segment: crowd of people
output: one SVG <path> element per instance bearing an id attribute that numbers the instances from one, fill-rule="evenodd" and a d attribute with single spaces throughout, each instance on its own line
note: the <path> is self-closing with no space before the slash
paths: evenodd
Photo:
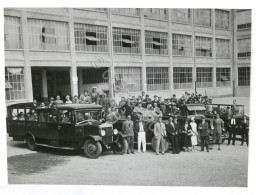
<path id="1" fill-rule="evenodd" d="M 185 121 L 185 124 L 179 124 L 176 116 L 179 112 L 182 116 L 184 110 L 183 108 L 185 104 L 201 103 L 206 105 L 206 110 L 212 113 L 213 109 L 208 108 L 212 105 L 212 100 L 206 96 L 199 94 L 190 93 L 186 92 L 178 99 L 174 93 L 171 98 L 164 98 L 156 95 L 151 99 L 143 90 L 142 94 L 137 97 L 133 96 L 130 98 L 121 97 L 121 99 L 118 103 L 106 94 L 101 95 L 97 92 L 96 87 L 92 87 L 92 91 L 89 93 L 86 89 L 81 96 L 75 96 L 71 99 L 69 95 L 66 96 L 64 101 L 60 99 L 60 96 L 57 96 L 55 101 L 51 96 L 48 106 L 42 103 L 38 107 L 47 107 L 52 108 L 56 105 L 65 104 L 98 104 L 102 106 L 105 111 L 105 119 L 107 123 L 115 124 L 120 119 L 125 119 L 122 125 L 122 132 L 127 135 L 126 139 L 128 143 L 128 149 L 127 153 L 134 153 L 134 136 L 136 133 L 138 140 L 138 152 L 140 152 L 142 147 L 142 151 L 146 153 L 146 134 L 149 129 L 147 124 L 152 123 L 153 125 L 151 130 L 153 131 L 156 142 L 156 153 L 158 156 L 160 147 L 163 155 L 166 149 L 165 146 L 166 139 L 172 144 L 172 154 L 179 154 L 181 150 L 188 152 L 195 150 L 195 146 L 197 145 L 197 137 L 200 136 L 202 152 L 206 146 L 206 151 L 209 152 L 209 132 L 212 131 L 213 137 L 213 143 L 218 143 L 218 150 L 220 150 L 220 145 L 222 142 L 222 132 L 224 129 L 224 122 L 216 112 L 216 119 L 214 119 L 213 126 L 209 126 L 204 117 L 201 123 L 197 124 L 193 116 L 190 121 Z M 228 144 L 230 143 L 231 135 L 234 143 L 235 136 L 232 129 L 233 129 L 239 125 L 244 129 L 244 137 L 248 146 L 248 121 L 246 121 L 246 116 L 241 125 L 234 122 L 230 116 L 229 125 L 231 131 Z M 167 114 L 168 118 L 167 124 L 162 122 L 162 116 Z M 33 105 L 37 106 L 37 102 L 35 100 Z M 168 113 L 172 113 L 172 116 L 169 117 Z"/>

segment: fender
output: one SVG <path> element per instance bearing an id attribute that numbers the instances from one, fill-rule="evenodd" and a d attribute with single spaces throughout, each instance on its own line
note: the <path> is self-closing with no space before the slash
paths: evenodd
<path id="1" fill-rule="evenodd" d="M 90 138 L 91 138 L 95 141 L 102 141 L 102 137 L 97 135 L 91 135 L 93 136 L 88 136 L 84 137 L 85 139 Z"/>

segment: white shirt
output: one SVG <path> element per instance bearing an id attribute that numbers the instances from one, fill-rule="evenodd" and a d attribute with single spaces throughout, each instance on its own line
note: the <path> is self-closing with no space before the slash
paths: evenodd
<path id="1" fill-rule="evenodd" d="M 233 118 L 232 117 L 231 122 L 232 125 L 236 125 L 235 119 Z"/>
<path id="2" fill-rule="evenodd" d="M 139 122 L 139 127 L 140 131 L 139 129 L 140 132 L 144 132 L 144 130 L 142 122 Z"/>

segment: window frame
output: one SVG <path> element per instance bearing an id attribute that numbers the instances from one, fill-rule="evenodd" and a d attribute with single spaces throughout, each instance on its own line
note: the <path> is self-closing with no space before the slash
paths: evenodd
<path id="1" fill-rule="evenodd" d="M 238 86 L 241 87 L 249 87 L 250 85 L 250 80 L 251 68 L 249 67 L 238 67 Z M 242 73 L 241 71 L 242 69 Z"/>
<path id="2" fill-rule="evenodd" d="M 213 49 L 212 45 L 213 47 L 213 38 L 211 37 L 205 37 L 199 36 L 195 36 L 195 56 L 198 57 L 205 57 L 212 58 L 213 56 L 212 47 Z M 207 48 L 207 46 L 205 50 L 205 55 L 202 55 L 202 50 L 204 45 L 205 46 L 207 44 L 209 44 L 210 43 L 210 47 Z M 209 50 L 209 56 L 207 55 L 206 54 L 208 48 Z M 197 48 L 199 45 L 200 51 L 197 51 Z M 200 52 L 200 55 L 198 55 L 198 52 Z M 208 41 L 209 43 L 207 43 Z"/>
<path id="3" fill-rule="evenodd" d="M 216 87 L 231 87 L 231 81 L 232 77 L 231 73 L 231 69 L 230 67 L 228 68 L 216 68 Z M 227 81 L 223 81 L 222 78 L 223 76 L 227 77 L 228 80 Z M 226 71 L 229 70 L 228 72 Z M 225 75 L 222 74 L 224 73 Z"/>
<path id="4" fill-rule="evenodd" d="M 146 67 L 146 73 L 147 91 L 169 90 L 170 89 L 169 84 L 169 67 Z"/>
<path id="5" fill-rule="evenodd" d="M 192 57 L 192 36 L 190 35 L 179 34 L 173 33 L 172 36 L 172 55 L 175 56 L 179 56 Z M 183 48 L 184 55 L 178 55 L 180 54 L 176 51 L 179 50 L 179 49 L 180 45 Z M 189 48 L 190 50 L 186 56 L 186 53 L 184 49 Z M 184 42 L 185 43 L 185 47 L 184 48 L 183 44 L 179 44 Z M 178 49 L 175 49 L 176 46 Z M 191 40 L 188 40 L 189 39 Z"/>
<path id="6" fill-rule="evenodd" d="M 176 89 L 189 89 L 193 88 L 193 68 L 191 67 L 173 67 L 173 88 Z"/>
<path id="7" fill-rule="evenodd" d="M 196 74 L 197 88 L 213 87 L 213 68 L 209 67 L 197 67 L 196 70 Z"/>
<path id="8" fill-rule="evenodd" d="M 145 54 L 148 55 L 163 55 L 167 56 L 168 54 L 168 33 L 164 32 L 149 31 L 145 31 Z M 159 49 L 154 48 L 154 42 L 159 42 Z M 159 41 L 156 41 L 156 39 L 159 39 Z"/>

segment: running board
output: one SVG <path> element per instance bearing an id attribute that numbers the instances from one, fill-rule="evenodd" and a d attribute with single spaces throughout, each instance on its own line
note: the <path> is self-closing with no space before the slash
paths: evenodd
<path id="1" fill-rule="evenodd" d="M 36 145 L 41 146 L 53 148 L 60 149 L 71 150 L 75 150 L 80 148 L 66 147 L 61 147 L 53 146 L 45 144 L 37 144 L 36 142 Z"/>

